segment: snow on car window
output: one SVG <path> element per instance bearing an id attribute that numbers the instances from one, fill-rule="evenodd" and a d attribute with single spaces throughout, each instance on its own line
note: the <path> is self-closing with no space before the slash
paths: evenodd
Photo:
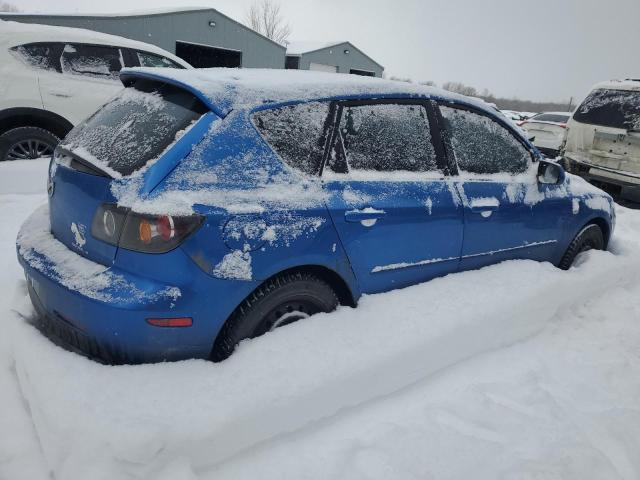
<path id="1" fill-rule="evenodd" d="M 522 173 L 526 171 L 531 160 L 530 154 L 511 132 L 488 117 L 465 110 L 443 106 L 439 107 L 445 122 L 445 130 L 450 142 L 460 172 L 479 174 L 509 173 L 511 174 Z"/>
<path id="2" fill-rule="evenodd" d="M 355 170 L 392 172 L 397 171 L 422 172 L 438 170 L 435 153 L 431 140 L 426 110 L 424 106 L 403 104 L 374 104 L 372 105 L 347 106 L 343 110 L 336 142 L 329 166 L 335 173 L 344 173 Z"/>
<path id="3" fill-rule="evenodd" d="M 598 89 L 591 92 L 576 111 L 573 118 L 578 122 L 623 129 L 630 130 L 640 130 L 640 92 L 636 91 Z"/>
<path id="4" fill-rule="evenodd" d="M 132 87 L 124 89 L 118 96 L 68 135 L 61 146 L 109 172 L 114 171 L 121 175 L 129 175 L 143 166 L 150 160 L 155 158 L 176 139 L 176 135 L 200 117 L 204 112 L 204 108 L 200 102 L 187 91 L 165 84 L 158 84 L 152 81 L 140 80 Z"/>
<path id="5" fill-rule="evenodd" d="M 147 67 L 172 68 L 182 68 L 181 66 L 174 62 L 164 57 L 146 52 L 137 51 L 136 53 L 141 67 Z"/>
<path id="6" fill-rule="evenodd" d="M 61 65 L 63 73 L 90 76 L 101 78 L 118 78 L 118 73 L 122 67 L 121 57 L 119 49 L 111 47 L 91 45 L 66 45 L 61 56 Z"/>
<path id="7" fill-rule="evenodd" d="M 253 122 L 266 140 L 287 164 L 307 174 L 315 174 L 319 173 L 322 156 L 322 138 L 323 127 L 329 111 L 329 105 L 325 102 L 312 102 L 257 112 L 253 117 Z"/>
<path id="8" fill-rule="evenodd" d="M 30 44 L 14 47 L 12 50 L 17 53 L 20 58 L 31 67 L 46 70 L 58 70 L 58 67 L 54 64 L 52 56 L 53 49 L 55 48 L 54 44 L 42 43 L 35 44 Z"/>

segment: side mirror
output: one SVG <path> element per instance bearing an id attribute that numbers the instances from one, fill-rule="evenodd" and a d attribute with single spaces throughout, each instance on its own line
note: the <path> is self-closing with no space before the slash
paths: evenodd
<path id="1" fill-rule="evenodd" d="M 532 143 L 534 143 L 534 142 L 536 138 L 535 136 L 530 136 L 529 138 L 528 136 L 528 141 Z"/>
<path id="2" fill-rule="evenodd" d="M 565 176 L 565 171 L 559 164 L 542 160 L 540 160 L 539 163 L 537 178 L 539 183 L 544 184 L 556 185 L 564 182 Z"/>

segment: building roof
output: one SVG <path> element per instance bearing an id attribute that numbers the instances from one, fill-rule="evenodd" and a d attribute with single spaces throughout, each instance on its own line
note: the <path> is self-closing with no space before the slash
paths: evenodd
<path id="1" fill-rule="evenodd" d="M 437 88 L 371 77 L 298 70 L 216 68 L 187 70 L 169 69 L 129 68 L 121 71 L 120 77 L 125 84 L 138 77 L 144 77 L 172 83 L 187 89 L 202 100 L 218 115 L 225 116 L 233 109 L 251 109 L 267 104 L 275 104 L 299 101 L 309 101 L 342 97 L 364 98 L 392 96 L 417 97 L 433 97 L 464 102 L 484 111 L 494 112 L 486 103 L 467 97 L 442 90 Z"/>
<path id="2" fill-rule="evenodd" d="M 146 51 L 166 57 L 187 68 L 192 68 L 188 63 L 167 51 L 154 45 L 122 37 L 80 28 L 65 27 L 8 21 L 0 20 L 0 44 L 8 48 L 35 42 L 73 42 L 115 46 Z"/>
<path id="3" fill-rule="evenodd" d="M 287 43 L 287 55 L 299 55 L 327 48 L 349 42 L 345 41 L 329 41 L 325 42 L 319 41 L 292 41 Z"/>
<path id="4" fill-rule="evenodd" d="M 52 14 L 42 13 L 30 13 L 18 12 L 16 13 L 0 12 L 0 18 L 8 19 L 12 17 L 17 18 L 36 18 L 40 17 L 47 18 L 81 18 L 85 19 L 104 18 L 129 18 L 144 17 L 162 15 L 175 15 L 184 13 L 201 12 L 213 12 L 223 18 L 253 33 L 259 37 L 282 48 L 286 47 L 228 16 L 213 8 L 203 6 L 197 7 L 193 6 L 191 7 L 161 8 L 154 9 L 134 10 L 126 12 L 112 13 L 56 13 Z"/>

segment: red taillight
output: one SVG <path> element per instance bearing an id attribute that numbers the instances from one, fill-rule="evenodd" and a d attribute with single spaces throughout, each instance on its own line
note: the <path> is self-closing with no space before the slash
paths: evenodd
<path id="1" fill-rule="evenodd" d="M 147 323 L 153 326 L 160 327 L 188 327 L 192 326 L 193 322 L 191 317 L 179 317 L 175 318 L 150 318 L 146 319 Z"/>
<path id="2" fill-rule="evenodd" d="M 203 224 L 204 217 L 197 215 L 180 216 L 162 215 L 152 215 L 133 212 L 126 208 L 118 207 L 112 204 L 104 204 L 96 212 L 92 226 L 92 236 L 112 245 L 116 245 L 124 249 L 148 253 L 165 253 L 177 247 Z"/>
<path id="3" fill-rule="evenodd" d="M 527 121 L 519 121 L 521 122 L 517 122 L 517 124 L 520 128 L 521 127 L 525 124 L 530 123 Z"/>
<path id="4" fill-rule="evenodd" d="M 566 129 L 567 127 L 567 125 L 565 124 L 559 124 L 559 126 Z"/>
<path id="5" fill-rule="evenodd" d="M 158 218 L 156 225 L 156 230 L 160 236 L 163 240 L 168 241 L 172 239 L 175 235 L 175 224 L 172 216 L 162 216 Z"/>

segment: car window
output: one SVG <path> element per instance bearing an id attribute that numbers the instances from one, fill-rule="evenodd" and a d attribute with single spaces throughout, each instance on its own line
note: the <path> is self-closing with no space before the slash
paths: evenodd
<path id="1" fill-rule="evenodd" d="M 531 121 L 544 121 L 549 122 L 566 123 L 569 118 L 569 114 L 564 115 L 562 114 L 545 114 L 543 113 L 530 118 Z"/>
<path id="2" fill-rule="evenodd" d="M 61 147 L 98 166 L 103 165 L 125 176 L 143 167 L 148 161 L 158 157 L 170 145 L 175 141 L 181 133 L 204 114 L 206 109 L 198 99 L 187 91 L 171 85 L 138 78 L 131 87 L 125 88 L 114 99 L 77 127 L 64 140 Z"/>
<path id="3" fill-rule="evenodd" d="M 54 52 L 59 48 L 57 44 L 53 43 L 35 43 L 18 46 L 11 49 L 14 52 L 26 63 L 30 66 L 39 69 L 56 71 L 60 71 L 60 67 L 53 57 Z"/>
<path id="4" fill-rule="evenodd" d="M 311 102 L 256 112 L 253 117 L 254 123 L 265 139 L 288 165 L 307 174 L 315 175 L 319 173 L 322 156 L 323 143 L 322 138 L 323 128 L 329 112 L 329 104 L 325 102 Z"/>
<path id="5" fill-rule="evenodd" d="M 114 47 L 80 44 L 66 44 L 61 57 L 61 64 L 63 73 L 78 75 L 90 76 L 96 78 L 112 78 L 117 79 L 119 72 L 123 66 L 122 61 L 122 57 L 119 49 Z"/>
<path id="6" fill-rule="evenodd" d="M 423 172 L 438 170 L 435 151 L 431 141 L 428 117 L 426 109 L 423 105 L 404 104 L 373 104 L 367 105 L 347 106 L 343 107 L 336 140 L 328 166 L 334 173 L 344 173 L 355 171 L 391 172 L 396 171 Z"/>
<path id="7" fill-rule="evenodd" d="M 165 57 L 158 55 L 146 52 L 137 51 L 136 52 L 140 66 L 147 67 L 174 68 L 183 68 L 182 66 L 171 60 Z"/>
<path id="8" fill-rule="evenodd" d="M 633 91 L 602 89 L 598 89 L 591 92 L 578 108 L 574 114 L 573 119 L 579 122 L 596 125 L 631 130 L 640 130 L 640 91 Z"/>
<path id="9" fill-rule="evenodd" d="M 532 159 L 531 154 L 509 130 L 487 116 L 472 112 L 464 109 L 441 106 L 440 110 L 444 121 L 444 130 L 451 151 L 461 172 L 480 174 L 509 173 L 514 174 L 526 171 Z"/>

